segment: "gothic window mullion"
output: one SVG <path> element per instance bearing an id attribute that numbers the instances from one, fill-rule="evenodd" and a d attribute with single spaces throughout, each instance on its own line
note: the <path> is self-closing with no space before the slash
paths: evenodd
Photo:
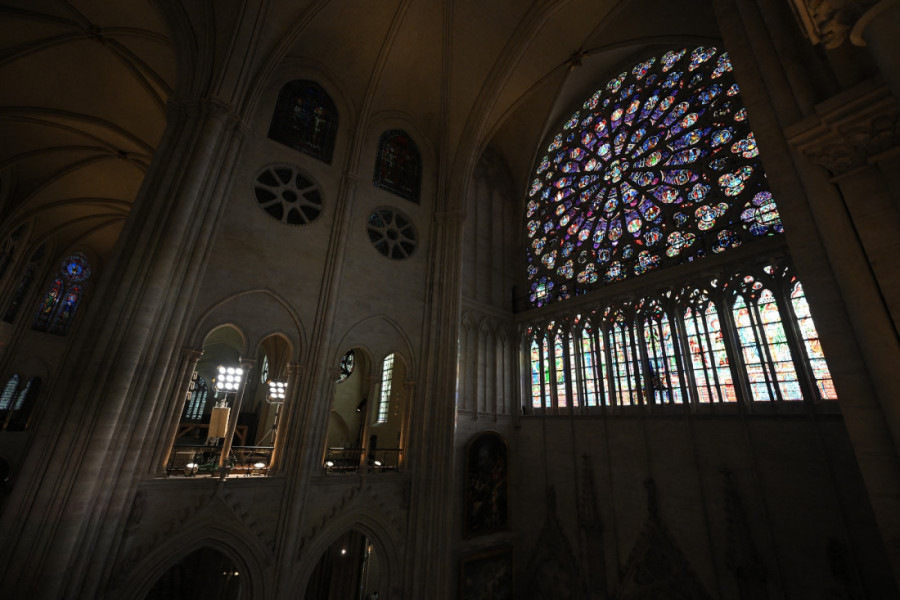
<path id="1" fill-rule="evenodd" d="M 680 321 L 675 313 L 664 312 L 668 320 L 671 342 L 671 360 L 669 360 L 668 350 L 663 349 L 668 361 L 667 378 L 669 382 L 669 387 L 674 403 L 689 404 L 690 400 L 687 388 L 692 386 L 687 376 L 689 365 L 684 359 L 684 354 L 680 351 L 684 348 L 680 328 Z M 674 377 L 678 381 L 672 381 Z"/>
<path id="2" fill-rule="evenodd" d="M 773 286 L 777 293 L 776 300 L 778 304 L 782 325 L 793 362 L 794 370 L 797 375 L 802 395 L 805 401 L 812 401 L 819 398 L 818 388 L 805 348 L 803 337 L 798 328 L 796 315 L 790 295 L 790 282 L 785 287 L 784 280 Z"/>
<path id="3" fill-rule="evenodd" d="M 713 302 L 719 315 L 726 354 L 735 384 L 735 392 L 738 402 L 744 406 L 751 406 L 753 397 L 742 349 L 733 312 L 735 297 L 728 298 L 720 291 L 718 297 Z"/>
<path id="4" fill-rule="evenodd" d="M 770 391 L 770 397 L 774 394 L 776 401 L 784 401 L 775 369 L 775 363 L 773 359 L 766 334 L 765 327 L 759 312 L 758 297 L 748 304 L 748 308 L 752 325 L 757 341 L 757 347 L 761 353 L 761 364 L 766 380 L 767 385 Z"/>
<path id="5" fill-rule="evenodd" d="M 678 311 L 684 310 L 685 312 L 690 309 L 690 317 L 681 316 L 673 321 L 673 326 L 675 330 L 682 347 L 688 349 L 689 356 L 689 360 L 682 360 L 683 372 L 687 388 L 688 396 L 685 402 L 695 405 L 700 404 L 700 386 L 697 382 L 697 378 L 693 364 L 693 357 L 689 340 L 688 331 L 685 321 L 692 319 L 694 330 L 699 332 L 697 326 L 696 313 L 692 304 L 687 304 L 683 307 L 679 306 Z M 704 368 L 704 380 L 709 379 L 705 371 L 705 364 L 701 346 L 701 362 Z M 707 393 L 709 393 L 708 382 L 706 382 Z"/>
<path id="6" fill-rule="evenodd" d="M 598 405 L 607 406 L 612 406 L 612 400 L 609 394 L 609 389 L 607 374 L 607 369 L 609 362 L 607 351 L 607 346 L 604 342 L 604 327 L 601 325 L 592 329 L 590 338 L 591 350 L 595 358 L 594 367 Z"/>
<path id="7" fill-rule="evenodd" d="M 715 395 L 720 403 L 726 401 L 723 390 L 724 384 L 720 379 L 719 369 L 716 362 L 715 347 L 708 326 L 706 316 L 706 309 L 694 316 L 702 325 L 702 329 L 698 329 L 698 333 L 706 340 L 707 350 L 703 357 L 704 363 L 704 367 L 708 356 L 710 367 L 708 370 L 712 372 Z M 711 402 L 714 396 L 710 394 Z M 709 373 L 705 376 L 709 379 Z M 733 360 L 728 362 L 733 364 Z M 707 382 L 708 387 L 710 382 Z"/>
<path id="8" fill-rule="evenodd" d="M 643 319 L 636 319 L 635 327 L 641 327 L 644 343 L 638 344 L 641 355 L 640 359 L 646 370 L 643 379 L 646 392 L 644 399 L 650 404 L 656 404 L 658 388 L 662 382 L 660 370 L 661 360 L 661 329 L 656 319 L 650 316 Z M 664 362 L 661 369 L 665 369 Z M 660 397 L 660 404 L 664 403 Z M 655 372 L 656 381 L 653 380 Z"/>
<path id="9" fill-rule="evenodd" d="M 633 404 L 641 405 L 645 405 L 645 399 L 643 393 L 644 388 L 642 379 L 641 358 L 643 354 L 642 349 L 643 344 L 638 344 L 636 338 L 638 327 L 638 319 L 633 317 L 627 330 L 627 347 L 631 351 L 626 353 L 626 363 L 629 373 L 629 383 L 635 385 L 630 395 Z"/>

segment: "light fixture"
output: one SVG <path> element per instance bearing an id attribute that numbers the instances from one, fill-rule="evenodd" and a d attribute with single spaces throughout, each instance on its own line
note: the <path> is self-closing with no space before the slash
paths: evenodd
<path id="1" fill-rule="evenodd" d="M 330 460 L 329 460 L 325 462 L 325 466 L 328 468 L 330 468 L 334 467 L 334 462 Z"/>
<path id="2" fill-rule="evenodd" d="M 240 387 L 244 373 L 244 370 L 240 367 L 227 367 L 221 364 L 217 369 L 217 373 L 215 385 L 217 392 L 232 393 L 237 392 Z"/>
<path id="3" fill-rule="evenodd" d="M 375 460 L 373 464 L 377 467 L 381 467 L 382 466 L 382 462 L 378 460 Z"/>
<path id="4" fill-rule="evenodd" d="M 262 469 L 266 467 L 267 465 L 266 463 L 262 462 L 258 462 L 253 465 L 255 469 Z"/>
<path id="5" fill-rule="evenodd" d="M 287 382 L 282 381 L 268 380 L 268 400 L 270 403 L 279 404 L 285 401 L 287 389 Z"/>
<path id="6" fill-rule="evenodd" d="M 342 556 L 343 556 L 347 554 L 347 550 L 346 548 L 342 548 L 340 552 Z"/>
<path id="7" fill-rule="evenodd" d="M 193 462 L 191 462 L 184 465 L 189 469 L 194 469 L 198 467 L 198 464 Z"/>

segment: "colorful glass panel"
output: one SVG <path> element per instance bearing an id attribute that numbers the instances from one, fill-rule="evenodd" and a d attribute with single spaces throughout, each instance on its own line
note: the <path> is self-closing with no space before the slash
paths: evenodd
<path id="1" fill-rule="evenodd" d="M 817 387 L 821 400 L 837 400 L 837 394 L 821 346 L 816 328 L 813 322 L 808 304 L 801 284 L 797 281 L 793 286 L 791 293 L 791 300 L 797 327 L 803 340 L 808 363 Z"/>
<path id="2" fill-rule="evenodd" d="M 47 330 L 54 315 L 63 292 L 63 282 L 61 278 L 54 280 L 45 294 L 38 309 L 38 313 L 31 328 L 42 332 Z"/>
<path id="3" fill-rule="evenodd" d="M 295 80 L 286 84 L 280 91 L 268 134 L 269 138 L 321 160 L 327 163 L 331 163 L 338 125 L 338 114 L 334 102 L 321 86 L 315 82 L 304 80 Z"/>
<path id="4" fill-rule="evenodd" d="M 640 381 L 642 376 L 640 364 L 632 335 L 632 327 L 621 318 L 615 320 L 610 327 L 610 340 L 613 386 L 616 404 L 624 406 L 642 404 L 640 397 Z"/>
<path id="5" fill-rule="evenodd" d="M 578 368 L 577 364 L 578 358 L 578 353 L 576 350 L 576 340 L 574 335 L 567 335 L 567 355 L 569 363 L 568 375 L 572 398 L 571 405 L 575 407 L 579 406 L 579 401 L 581 397 L 581 392 L 579 388 L 580 383 L 578 375 Z"/>
<path id="6" fill-rule="evenodd" d="M 685 311 L 685 330 L 698 399 L 700 403 L 719 402 L 733 402 L 737 400 L 731 371 L 727 356 L 722 330 L 715 305 L 710 300 L 704 310 L 700 307 L 688 307 Z"/>
<path id="7" fill-rule="evenodd" d="M 743 111 L 727 54 L 711 47 L 674 51 L 636 65 L 593 94 L 566 123 L 540 158 L 529 193 L 526 228 L 529 241 L 527 255 L 531 305 L 537 306 L 676 263 L 727 250 L 753 238 L 782 232 L 781 221 L 767 186 L 754 137 Z M 577 260 L 561 260 L 561 249 Z"/>
<path id="8" fill-rule="evenodd" d="M 604 341 L 602 332 L 595 333 L 588 323 L 581 333 L 581 375 L 583 383 L 585 396 L 584 402 L 586 406 L 596 406 L 605 404 L 603 385 L 605 370 L 605 362 Z"/>
<path id="9" fill-rule="evenodd" d="M 421 155 L 415 143 L 406 133 L 400 130 L 389 130 L 383 134 L 379 140 L 373 183 L 377 186 L 408 200 L 419 203 L 421 177 Z"/>
<path id="10" fill-rule="evenodd" d="M 557 407 L 561 408 L 568 406 L 567 398 L 566 377 L 567 370 L 565 362 L 564 347 L 561 334 L 556 334 L 554 341 L 554 358 L 553 362 L 555 378 Z"/>
<path id="11" fill-rule="evenodd" d="M 531 384 L 532 408 L 541 408 L 543 405 L 541 368 L 542 360 L 540 347 L 536 340 L 532 340 L 531 347 Z"/>
<path id="12" fill-rule="evenodd" d="M 757 302 L 761 323 L 764 333 L 770 359 L 773 364 L 782 400 L 803 400 L 796 371 L 782 322 L 779 309 L 773 293 L 767 289 L 763 289 Z"/>
<path id="13" fill-rule="evenodd" d="M 676 356 L 672 329 L 667 315 L 660 311 L 643 320 L 644 346 L 647 357 L 646 385 L 656 404 L 682 403 L 684 399 L 679 369 Z"/>

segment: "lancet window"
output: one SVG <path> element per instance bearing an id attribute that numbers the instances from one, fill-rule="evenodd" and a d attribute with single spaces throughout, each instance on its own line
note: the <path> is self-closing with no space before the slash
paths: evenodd
<path id="1" fill-rule="evenodd" d="M 748 402 L 788 402 L 805 400 L 835 400 L 837 396 L 801 284 L 788 267 L 767 265 L 764 269 L 745 268 L 735 272 L 723 285 L 717 277 L 672 289 L 655 291 L 636 301 L 615 302 L 577 315 L 584 324 L 567 327 L 554 324 L 552 331 L 535 324 L 527 329 L 526 341 L 530 359 L 532 408 L 542 409 L 578 408 L 577 397 L 584 397 L 583 406 L 614 406 L 733 403 L 741 399 Z M 560 384 L 584 391 L 582 396 L 561 392 Z M 563 343 L 559 340 L 581 340 L 580 345 Z M 551 356 L 541 350 L 549 347 L 554 350 Z M 570 371 L 564 367 L 570 363 L 578 366 Z"/>
<path id="2" fill-rule="evenodd" d="M 382 367 L 382 375 L 377 416 L 376 423 L 386 423 L 389 415 L 392 385 L 394 354 L 390 354 L 384 359 Z"/>
<path id="3" fill-rule="evenodd" d="M 39 305 L 37 314 L 32 325 L 32 329 L 60 335 L 67 335 L 83 295 L 83 283 L 90 277 L 91 269 L 86 257 L 81 253 L 76 253 L 62 261 L 59 275 L 49 285 Z"/>

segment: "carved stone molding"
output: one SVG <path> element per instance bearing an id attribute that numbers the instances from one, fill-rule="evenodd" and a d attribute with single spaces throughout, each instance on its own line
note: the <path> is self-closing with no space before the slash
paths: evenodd
<path id="1" fill-rule="evenodd" d="M 818 114 L 793 126 L 787 131 L 789 143 L 814 163 L 825 168 L 835 177 L 867 165 L 880 155 L 892 149 L 900 147 L 900 106 L 889 90 L 884 86 L 861 90 L 850 90 L 817 108 Z"/>
<path id="2" fill-rule="evenodd" d="M 387 529 L 398 532 L 403 532 L 405 520 L 394 507 L 393 503 L 389 503 L 382 499 L 370 484 L 363 487 L 353 487 L 346 491 L 340 499 L 316 522 L 309 529 L 306 534 L 301 537 L 295 551 L 295 557 L 300 560 L 306 550 L 331 523 L 345 515 L 359 512 L 363 507 L 375 509 L 379 516 L 379 520 L 383 522 Z M 398 535 L 396 543 L 402 545 L 403 537 Z M 389 540 L 382 540 L 385 544 Z M 313 558 L 318 561 L 318 556 Z"/>
<path id="3" fill-rule="evenodd" d="M 791 0 L 796 15 L 803 29 L 813 44 L 823 44 L 826 48 L 835 49 L 847 40 L 854 25 L 867 10 L 876 4 L 878 0 Z"/>

